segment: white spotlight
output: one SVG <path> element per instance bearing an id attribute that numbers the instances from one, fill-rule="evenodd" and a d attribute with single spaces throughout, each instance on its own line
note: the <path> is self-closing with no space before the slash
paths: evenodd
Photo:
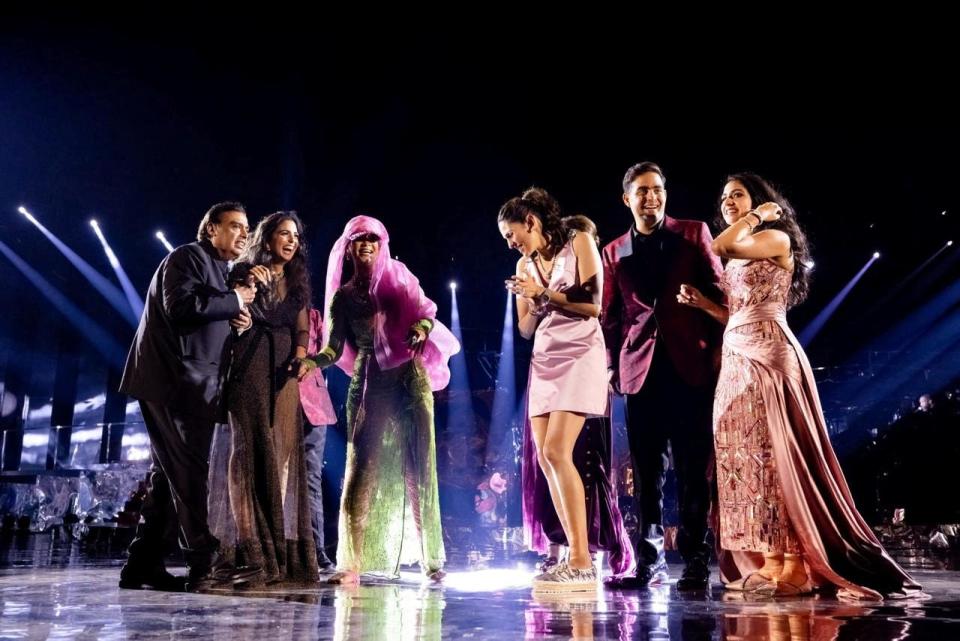
<path id="1" fill-rule="evenodd" d="M 158 230 L 155 234 L 155 237 L 158 239 L 168 252 L 173 252 L 174 248 L 170 243 L 165 236 L 163 232 Z"/>

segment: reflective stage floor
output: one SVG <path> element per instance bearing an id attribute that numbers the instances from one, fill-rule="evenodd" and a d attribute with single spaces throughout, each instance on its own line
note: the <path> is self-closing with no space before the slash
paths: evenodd
<path id="1" fill-rule="evenodd" d="M 641 591 L 602 591 L 586 595 L 545 598 L 531 594 L 532 561 L 472 560 L 452 554 L 449 575 L 441 587 L 424 583 L 416 572 L 403 573 L 397 581 L 380 580 L 357 587 L 308 586 L 202 594 L 178 594 L 117 589 L 122 551 L 106 549 L 90 550 L 59 536 L 4 534 L 0 539 L 0 639 L 213 639 L 273 641 L 283 639 L 599 639 L 739 639 L 748 640 L 865 639 L 931 639 L 942 641 L 960 640 L 960 572 L 921 570 L 914 572 L 930 597 L 923 600 L 853 603 L 822 597 L 744 600 L 725 593 L 716 581 L 710 594 L 682 595 L 672 585 Z"/>

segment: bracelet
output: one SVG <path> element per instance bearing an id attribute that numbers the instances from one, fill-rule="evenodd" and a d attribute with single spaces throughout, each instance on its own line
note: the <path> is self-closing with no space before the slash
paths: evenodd
<path id="1" fill-rule="evenodd" d="M 540 293 L 534 298 L 538 305 L 547 305 L 550 301 L 548 290 L 545 286 Z"/>
<path id="2" fill-rule="evenodd" d="M 328 345 L 328 346 L 324 348 L 318 353 L 308 360 L 314 361 L 317 367 L 324 368 L 333 364 L 336 356 L 336 353 L 334 349 Z"/>
<path id="3" fill-rule="evenodd" d="M 428 336 L 433 327 L 433 322 L 429 319 L 421 319 L 411 327 L 414 329 L 418 329 L 422 330 Z"/>

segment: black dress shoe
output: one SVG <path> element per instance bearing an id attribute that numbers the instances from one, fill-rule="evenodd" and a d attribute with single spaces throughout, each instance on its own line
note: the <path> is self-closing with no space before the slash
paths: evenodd
<path id="1" fill-rule="evenodd" d="M 605 584 L 608 587 L 614 589 L 643 589 L 650 586 L 663 585 L 668 581 L 667 563 L 662 561 L 658 563 L 650 566 L 642 565 L 637 568 L 636 574 L 632 576 L 614 577 L 607 580 Z"/>
<path id="2" fill-rule="evenodd" d="M 120 574 L 119 587 L 123 589 L 148 589 L 172 592 L 183 592 L 185 588 L 185 578 L 172 575 L 162 565 L 142 566 L 128 562 L 122 568 Z"/>
<path id="3" fill-rule="evenodd" d="M 676 585 L 677 589 L 681 591 L 706 591 L 709 587 L 709 582 L 710 572 L 709 568 L 705 563 L 695 562 L 691 562 L 686 565 L 681 576 Z"/>

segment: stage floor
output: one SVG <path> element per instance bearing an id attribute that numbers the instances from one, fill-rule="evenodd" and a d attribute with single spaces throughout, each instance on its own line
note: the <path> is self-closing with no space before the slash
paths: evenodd
<path id="1" fill-rule="evenodd" d="M 450 573 L 442 586 L 427 585 L 413 570 L 395 581 L 382 580 L 352 588 L 313 586 L 227 592 L 201 595 L 122 590 L 117 587 L 122 552 L 108 549 L 93 550 L 62 537 L 41 534 L 0 536 L 0 639 L 215 639 L 273 641 L 284 639 L 461 639 L 632 639 L 683 640 L 930 639 L 945 641 L 960 639 L 960 572 L 919 570 L 914 573 L 930 597 L 924 599 L 870 603 L 849 603 L 819 596 L 778 600 L 734 598 L 715 583 L 709 594 L 680 595 L 672 585 L 641 591 L 599 591 L 595 594 L 546 598 L 531 595 L 532 563 L 494 559 L 480 561 L 468 554 L 451 554 Z"/>

